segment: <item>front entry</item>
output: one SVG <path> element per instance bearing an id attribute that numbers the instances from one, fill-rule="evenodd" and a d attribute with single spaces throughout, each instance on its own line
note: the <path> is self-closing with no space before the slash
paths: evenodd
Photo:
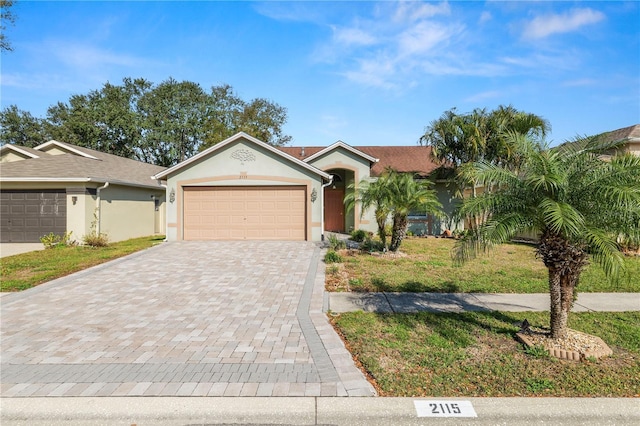
<path id="1" fill-rule="evenodd" d="M 344 200 L 345 193 L 344 188 L 340 187 L 335 188 L 327 187 L 324 190 L 324 207 L 325 231 L 345 233 Z"/>

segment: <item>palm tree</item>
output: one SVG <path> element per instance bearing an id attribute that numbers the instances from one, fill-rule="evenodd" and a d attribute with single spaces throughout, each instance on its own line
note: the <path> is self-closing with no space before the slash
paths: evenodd
<path id="1" fill-rule="evenodd" d="M 345 204 L 348 210 L 352 210 L 357 202 L 361 205 L 361 217 L 370 208 L 374 207 L 374 214 L 378 229 L 378 234 L 384 247 L 386 248 L 386 224 L 390 213 L 389 200 L 389 195 L 387 191 L 387 174 L 385 173 L 376 180 L 371 181 L 366 179 L 361 180 L 357 186 L 354 182 L 348 186 L 349 190 L 344 199 Z"/>
<path id="2" fill-rule="evenodd" d="M 460 171 L 466 178 L 485 186 L 492 185 L 495 190 L 464 200 L 460 210 L 461 216 L 488 217 L 474 233 L 457 243 L 453 256 L 461 263 L 496 244 L 505 243 L 521 231 L 536 231 L 540 237 L 536 253 L 548 269 L 551 337 L 562 338 L 566 336 L 568 317 L 574 298 L 574 293 L 581 273 L 590 260 L 601 266 L 607 276 L 615 282 L 624 274 L 624 261 L 617 242 L 617 238 L 630 238 L 637 242 L 640 234 L 640 158 L 629 154 L 616 156 L 607 161 L 602 157 L 602 153 L 617 146 L 621 142 L 604 142 L 594 138 L 582 138 L 554 149 L 546 149 L 525 136 L 512 134 L 511 143 L 518 147 L 523 163 L 516 169 L 485 162 L 477 162 Z"/>
<path id="3" fill-rule="evenodd" d="M 425 180 L 415 180 L 411 174 L 392 171 L 386 177 L 386 191 L 389 197 L 388 202 L 393 221 L 391 242 L 389 249 L 394 252 L 398 250 L 402 241 L 406 236 L 408 225 L 408 215 L 412 212 L 425 212 L 428 214 L 441 215 L 442 204 L 437 200 L 436 192 L 430 188 L 432 182 Z"/>

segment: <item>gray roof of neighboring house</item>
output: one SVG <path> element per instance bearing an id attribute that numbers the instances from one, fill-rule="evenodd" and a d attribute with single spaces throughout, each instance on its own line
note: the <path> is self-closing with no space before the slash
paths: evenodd
<path id="1" fill-rule="evenodd" d="M 603 133 L 598 136 L 608 141 L 621 141 L 623 140 L 636 141 L 640 140 L 640 123 L 635 125 L 612 131 Z"/>
<path id="2" fill-rule="evenodd" d="M 151 177 L 167 168 L 153 165 L 86 148 L 60 142 L 54 141 L 36 147 L 35 153 L 43 154 L 40 148 L 52 143 L 62 148 L 80 152 L 55 155 L 46 154 L 40 157 L 4 163 L 0 167 L 0 181 L 88 181 L 161 188 L 161 183 Z"/>

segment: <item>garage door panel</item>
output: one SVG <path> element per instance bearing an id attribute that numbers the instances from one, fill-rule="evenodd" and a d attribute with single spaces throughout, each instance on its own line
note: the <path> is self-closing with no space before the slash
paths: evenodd
<path id="1" fill-rule="evenodd" d="M 306 191 L 304 187 L 202 187 L 194 188 L 186 187 L 184 191 L 184 239 L 257 239 L 304 240 L 306 236 Z M 203 223 L 213 223 L 213 229 L 205 229 Z M 206 200 L 206 207 L 202 200 Z"/>
<path id="2" fill-rule="evenodd" d="M 2 203 L 0 225 L 0 242 L 39 242 L 41 237 L 52 232 L 58 235 L 63 235 L 66 231 L 66 190 L 61 189 L 53 190 L 8 190 L 0 191 L 0 199 Z"/>

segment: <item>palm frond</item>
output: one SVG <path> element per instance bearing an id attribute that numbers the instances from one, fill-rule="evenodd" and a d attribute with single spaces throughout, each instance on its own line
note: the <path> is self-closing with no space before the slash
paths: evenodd
<path id="1" fill-rule="evenodd" d="M 546 197 L 540 201 L 539 207 L 541 215 L 545 220 L 548 226 L 553 232 L 564 236 L 570 238 L 580 235 L 584 228 L 584 218 L 582 214 L 569 204 Z"/>
<path id="2" fill-rule="evenodd" d="M 618 245 L 612 236 L 600 230 L 587 229 L 584 234 L 586 240 L 591 250 L 591 256 L 594 261 L 599 264 L 604 272 L 606 277 L 610 279 L 613 283 L 617 282 L 626 270 L 623 256 L 619 249 Z"/>

